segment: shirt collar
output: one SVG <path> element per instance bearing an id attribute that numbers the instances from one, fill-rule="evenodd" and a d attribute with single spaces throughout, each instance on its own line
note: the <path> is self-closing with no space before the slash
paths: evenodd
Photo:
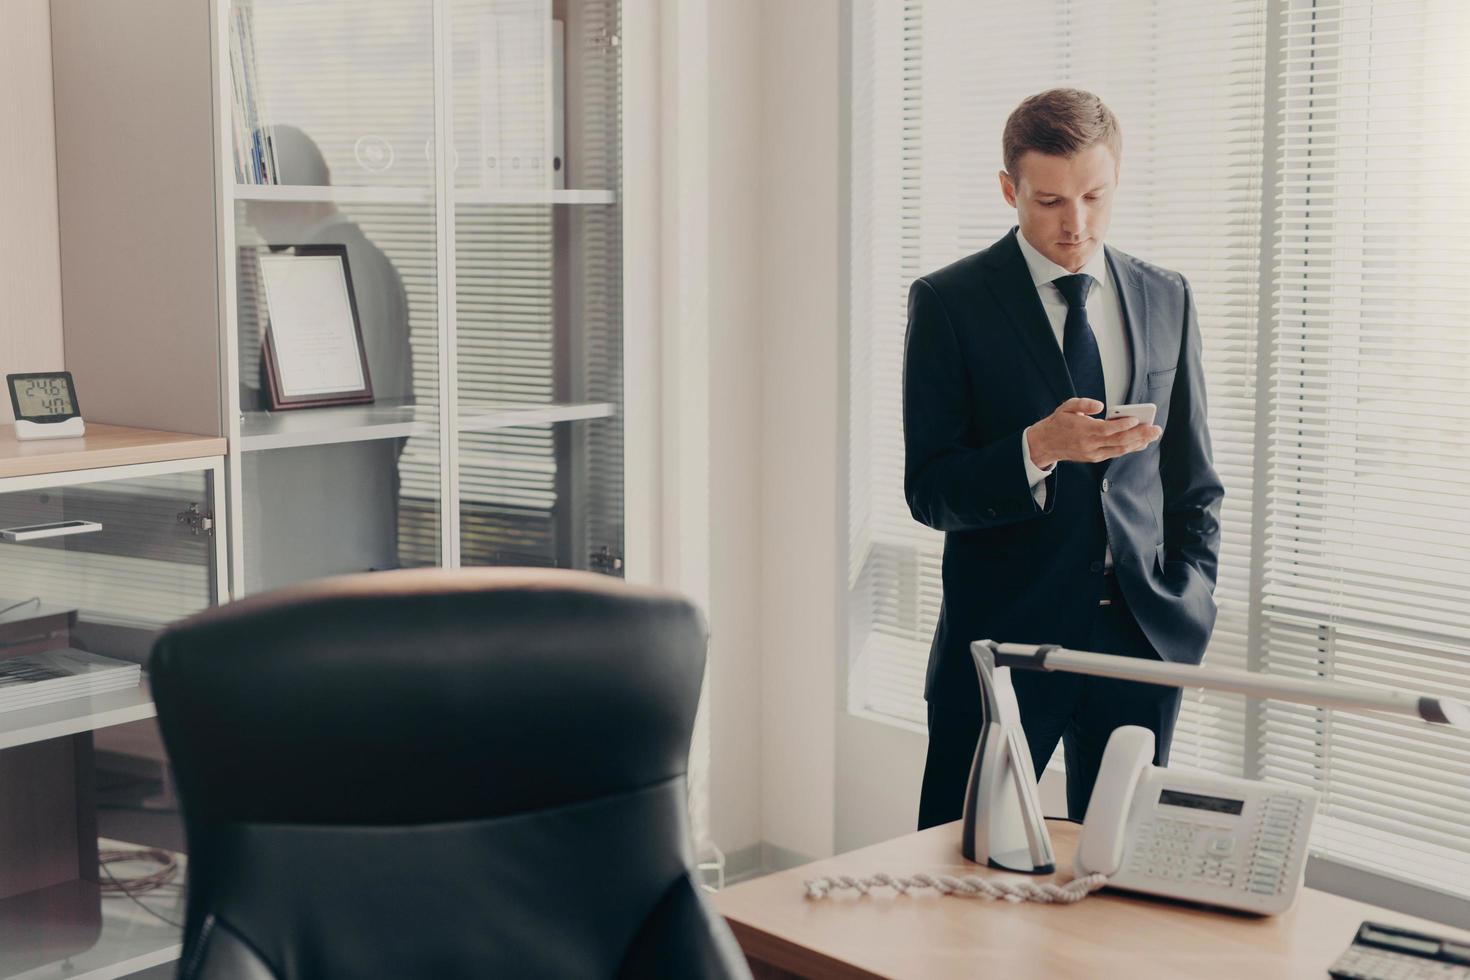
<path id="1" fill-rule="evenodd" d="M 1046 257 L 1031 245 L 1019 228 L 1016 231 L 1016 239 L 1037 287 L 1053 282 L 1055 279 L 1072 274 L 1067 270 Z M 1100 287 L 1106 288 L 1109 280 L 1104 246 L 1098 248 L 1080 272 L 1091 275 L 1098 283 Z"/>

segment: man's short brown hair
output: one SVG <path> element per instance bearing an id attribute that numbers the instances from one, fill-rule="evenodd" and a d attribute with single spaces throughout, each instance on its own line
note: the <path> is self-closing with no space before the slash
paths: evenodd
<path id="1" fill-rule="evenodd" d="M 1121 130 L 1115 115 L 1095 94 L 1077 89 L 1057 87 L 1026 98 L 1008 117 L 1003 133 L 1003 153 L 1006 170 L 1014 181 L 1019 179 L 1017 168 L 1020 158 L 1028 151 L 1069 158 L 1099 143 L 1107 145 L 1116 160 L 1121 160 Z"/>

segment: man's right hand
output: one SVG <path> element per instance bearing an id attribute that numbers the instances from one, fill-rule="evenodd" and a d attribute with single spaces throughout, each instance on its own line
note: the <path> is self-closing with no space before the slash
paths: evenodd
<path id="1" fill-rule="evenodd" d="M 1142 425 L 1137 418 L 1127 417 L 1110 420 L 1103 420 L 1092 417 L 1103 410 L 1104 405 L 1095 399 L 1073 398 L 1064 402 L 1049 416 L 1030 427 L 1027 438 L 1031 459 L 1038 468 L 1047 469 L 1059 461 L 1100 462 L 1143 449 L 1162 435 L 1162 428 L 1156 425 Z"/>

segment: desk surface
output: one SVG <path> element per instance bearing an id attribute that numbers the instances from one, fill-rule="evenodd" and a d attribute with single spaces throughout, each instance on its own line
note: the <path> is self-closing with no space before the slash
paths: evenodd
<path id="1" fill-rule="evenodd" d="M 960 856 L 958 822 L 728 887 L 713 897 L 751 961 L 807 977 L 974 977 L 982 964 L 987 974 L 1014 980 L 1075 977 L 1102 978 L 1174 977 L 1264 980 L 1327 977 L 1327 968 L 1350 943 L 1361 921 L 1370 919 L 1467 939 L 1470 934 L 1304 887 L 1292 908 L 1280 916 L 1261 918 L 1105 890 L 1071 906 L 942 897 L 927 889 L 904 896 L 882 888 L 864 898 L 849 890 L 819 901 L 805 899 L 804 878 L 838 874 L 865 876 L 882 870 L 899 876 L 918 872 L 992 875 L 1043 881 L 1068 881 L 1079 825 L 1049 820 L 1058 867 L 1066 871 L 1049 877 L 1005 875 L 967 862 Z"/>

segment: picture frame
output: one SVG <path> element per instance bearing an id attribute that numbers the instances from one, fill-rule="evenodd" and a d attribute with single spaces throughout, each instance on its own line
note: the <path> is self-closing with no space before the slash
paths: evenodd
<path id="1" fill-rule="evenodd" d="M 278 247 L 258 258 L 266 318 L 262 330 L 261 350 L 265 379 L 266 407 L 272 411 L 372 403 L 374 399 L 370 372 L 345 244 L 306 244 Z"/>

